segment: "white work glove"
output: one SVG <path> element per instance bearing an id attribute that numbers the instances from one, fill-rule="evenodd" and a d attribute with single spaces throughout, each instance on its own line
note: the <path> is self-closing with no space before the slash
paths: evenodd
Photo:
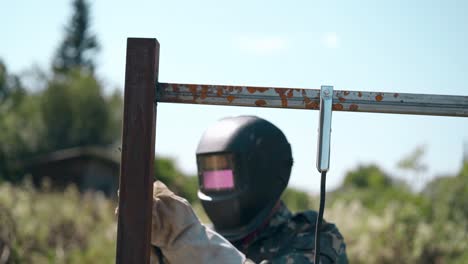
<path id="1" fill-rule="evenodd" d="M 189 203 L 184 199 L 176 195 L 171 191 L 161 181 L 155 181 L 153 187 L 152 231 L 151 242 L 152 245 L 160 248 L 164 257 L 165 263 L 175 264 L 182 263 L 213 263 L 240 264 L 246 261 L 246 257 L 224 238 L 220 235 L 201 224 Z M 159 263 L 154 259 L 154 255 L 152 255 L 152 263 Z"/>

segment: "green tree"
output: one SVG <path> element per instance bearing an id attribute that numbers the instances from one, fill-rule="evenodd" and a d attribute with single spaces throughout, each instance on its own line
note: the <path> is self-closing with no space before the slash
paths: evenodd
<path id="1" fill-rule="evenodd" d="M 424 178 L 422 177 L 429 167 L 425 164 L 424 164 L 422 160 L 426 151 L 426 146 L 422 145 L 417 147 L 411 153 L 404 157 L 399 161 L 397 165 L 400 169 L 405 170 L 409 172 L 415 174 L 411 176 L 413 177 L 408 177 L 408 179 L 411 179 L 411 184 L 418 189 L 422 188 L 424 184 Z"/>
<path id="2" fill-rule="evenodd" d="M 2 103 L 0 110 L 0 114 L 4 112 L 1 111 L 5 111 L 7 107 L 11 107 L 12 105 L 16 105 L 21 98 L 25 93 L 25 91 L 18 76 L 9 73 L 6 66 L 0 58 L 0 103 Z M 5 105 L 7 99 L 11 99 L 9 103 Z"/>
<path id="3" fill-rule="evenodd" d="M 281 198 L 288 208 L 294 212 L 309 210 L 318 210 L 318 202 L 311 197 L 308 193 L 291 187 L 288 187 L 283 193 L 281 197 Z"/>
<path id="4" fill-rule="evenodd" d="M 405 170 L 411 170 L 417 173 L 425 172 L 427 169 L 427 165 L 423 164 L 421 160 L 423 157 L 426 151 L 426 147 L 424 146 L 418 146 L 417 148 L 406 157 L 405 157 L 398 162 L 398 167 Z"/>
<path id="5" fill-rule="evenodd" d="M 9 90 L 7 86 L 7 79 L 8 79 L 6 66 L 5 65 L 1 59 L 0 62 L 0 102 L 1 102 L 7 97 Z"/>
<path id="6" fill-rule="evenodd" d="M 92 75 L 78 71 L 73 71 L 68 74 L 68 78 L 56 78 L 51 80 L 49 85 L 42 96 L 41 108 L 45 127 L 47 128 L 44 137 L 44 150 L 48 151 L 70 147 L 92 145 L 108 145 L 113 143 L 119 139 L 121 131 L 116 129 L 119 125 L 121 121 L 111 117 L 111 106 L 102 93 L 102 89 L 99 83 Z M 114 101 L 119 98 L 113 98 Z"/>
<path id="7" fill-rule="evenodd" d="M 465 180 L 468 179 L 468 160 L 464 160 L 463 165 L 459 173 L 459 177 L 461 177 L 465 179 Z"/>
<path id="8" fill-rule="evenodd" d="M 355 170 L 351 171 L 347 173 L 344 182 L 344 186 L 346 187 L 365 188 L 380 189 L 388 187 L 392 184 L 390 177 L 385 174 L 378 166 L 374 165 L 367 166 L 360 166 Z"/>
<path id="9" fill-rule="evenodd" d="M 197 177 L 184 175 L 176 166 L 174 161 L 171 158 L 157 157 L 154 164 L 155 172 L 154 179 L 162 181 L 165 184 L 176 194 L 183 197 L 192 203 L 196 201 L 197 197 L 198 183 Z"/>
<path id="10" fill-rule="evenodd" d="M 73 69 L 77 68 L 93 73 L 95 66 L 94 58 L 99 48 L 99 45 L 96 37 L 90 30 L 90 14 L 89 5 L 86 0 L 73 0 L 73 14 L 69 23 L 65 29 L 65 36 L 56 53 L 56 55 L 53 61 L 53 68 L 56 73 L 66 73 Z"/>
<path id="11" fill-rule="evenodd" d="M 107 137 L 113 140 L 114 144 L 121 145 L 121 137 L 120 137 L 122 129 L 123 113 L 123 100 L 122 93 L 117 89 L 109 96 L 111 97 L 106 98 L 108 113 L 109 111 L 109 126 L 107 129 L 107 133 L 106 137 Z"/>
<path id="12" fill-rule="evenodd" d="M 19 77 L 8 73 L 6 66 L 0 60 L 0 180 L 5 179 L 11 180 L 21 169 L 21 159 L 28 155 L 37 145 L 40 140 L 37 135 L 40 133 L 40 111 L 38 111 L 37 96 L 33 94 L 27 94 L 20 81 Z"/>
<path id="13" fill-rule="evenodd" d="M 436 178 L 426 186 L 423 192 L 430 200 L 432 205 L 432 216 L 435 221 L 453 220 L 462 223 L 468 221 L 468 182 L 467 178 L 468 174 L 468 162 L 464 162 L 460 171 L 456 176 L 448 176 Z"/>
<path id="14" fill-rule="evenodd" d="M 376 212 L 381 212 L 392 203 L 397 203 L 401 202 L 411 204 L 418 209 L 421 216 L 427 216 L 429 213 L 429 205 L 426 198 L 412 192 L 408 186 L 402 182 L 397 181 L 393 179 L 383 171 L 376 165 L 370 165 L 366 166 L 359 166 L 357 169 L 347 172 L 343 185 L 335 191 L 330 194 L 330 205 L 337 201 L 345 202 L 359 201 L 365 207 L 371 209 Z"/>
<path id="15" fill-rule="evenodd" d="M 102 87 L 93 74 L 76 69 L 60 75 L 55 75 L 51 78 L 44 73 L 40 80 L 47 85 L 44 89 L 33 92 L 24 88 L 18 76 L 8 73 L 6 66 L 0 61 L 0 173 L 0 179 L 14 181 L 22 179 L 24 162 L 36 155 L 60 149 L 79 146 L 94 145 L 106 146 L 112 144 L 119 144 L 121 131 L 123 98 L 117 89 L 111 96 L 105 96 L 102 91 Z"/>

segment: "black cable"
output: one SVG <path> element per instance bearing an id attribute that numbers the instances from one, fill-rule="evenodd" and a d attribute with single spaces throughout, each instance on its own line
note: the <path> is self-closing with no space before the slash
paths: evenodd
<path id="1" fill-rule="evenodd" d="M 163 254 L 160 248 L 158 247 L 152 247 L 155 251 L 155 253 L 157 257 L 159 262 L 157 263 L 164 264 L 164 259 Z"/>
<path id="2" fill-rule="evenodd" d="M 326 184 L 326 171 L 322 171 L 321 174 L 320 196 L 320 202 L 318 215 L 316 223 L 315 236 L 315 251 L 314 262 L 315 264 L 319 264 L 320 262 L 320 231 L 323 220 L 323 216 L 325 204 L 325 196 L 326 192 L 325 188 Z"/>

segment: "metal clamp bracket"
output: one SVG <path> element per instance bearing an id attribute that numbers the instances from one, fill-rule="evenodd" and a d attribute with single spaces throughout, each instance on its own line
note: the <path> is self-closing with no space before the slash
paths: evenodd
<path id="1" fill-rule="evenodd" d="M 330 152 L 331 132 L 332 110 L 333 96 L 333 86 L 321 86 L 320 97 L 319 129 L 317 155 L 317 163 L 316 165 L 319 172 L 327 172 L 329 169 Z"/>

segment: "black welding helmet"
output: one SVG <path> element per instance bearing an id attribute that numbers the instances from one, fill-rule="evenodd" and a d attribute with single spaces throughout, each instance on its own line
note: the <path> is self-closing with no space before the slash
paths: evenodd
<path id="1" fill-rule="evenodd" d="M 292 165 L 292 158 L 291 147 L 283 133 L 271 123 L 263 119 L 252 116 L 240 116 L 236 117 L 223 119 L 205 131 L 199 143 L 196 154 L 197 159 L 199 186 L 198 196 L 216 231 L 231 241 L 239 240 L 255 230 L 266 221 L 288 183 Z"/>

